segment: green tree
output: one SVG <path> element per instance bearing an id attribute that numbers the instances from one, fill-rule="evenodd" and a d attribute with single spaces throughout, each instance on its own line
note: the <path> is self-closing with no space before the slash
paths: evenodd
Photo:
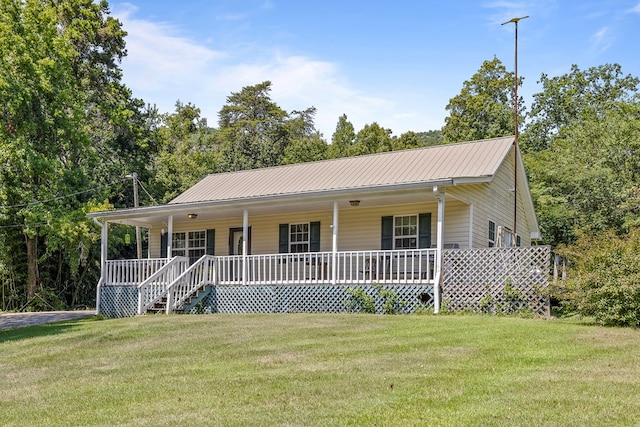
<path id="1" fill-rule="evenodd" d="M 583 71 L 576 65 L 572 65 L 570 73 L 552 78 L 543 73 L 538 83 L 542 83 L 542 91 L 533 95 L 534 99 L 526 128 L 522 136 L 521 143 L 524 151 L 538 151 L 551 147 L 552 143 L 560 134 L 562 129 L 567 126 L 578 123 L 588 123 L 594 121 L 601 121 L 607 113 L 621 103 L 632 103 L 638 99 L 637 87 L 640 82 L 639 78 L 628 75 L 623 75 L 621 66 L 617 64 L 607 64 L 593 67 Z"/>
<path id="2" fill-rule="evenodd" d="M 639 222 L 640 216 L 638 190 L 640 183 L 640 103 L 625 103 L 619 102 L 588 121 L 577 121 L 561 128 L 551 147 L 526 155 L 525 159 L 530 178 L 532 193 L 545 239 L 549 244 L 570 243 L 579 229 L 600 232 L 610 229 L 621 234 Z"/>
<path id="3" fill-rule="evenodd" d="M 240 170 L 279 165 L 285 149 L 288 142 L 286 124 L 288 113 L 272 101 L 269 94 L 271 90 L 271 81 L 266 81 L 256 85 L 244 87 L 240 92 L 232 93 L 227 99 L 227 104 L 219 111 L 219 128 L 225 141 L 225 148 L 226 170 Z"/>
<path id="4" fill-rule="evenodd" d="M 398 150 L 432 146 L 442 144 L 443 139 L 441 130 L 431 130 L 433 131 L 421 132 L 417 132 L 409 131 L 402 134 L 398 137 L 392 139 L 392 150 Z"/>
<path id="5" fill-rule="evenodd" d="M 85 215 L 91 198 L 97 194 L 85 192 L 103 179 L 100 167 L 103 153 L 108 155 L 119 136 L 121 144 L 137 129 L 129 123 L 140 105 L 119 82 L 120 74 L 117 64 L 124 54 L 124 34 L 118 21 L 108 16 L 107 2 L 94 3 L 90 0 L 49 1 L 27 0 L 8 0 L 0 3 L 0 52 L 4 60 L 0 64 L 0 165 L 0 221 L 3 245 L 0 257 L 12 272 L 8 274 L 24 283 L 25 297 L 32 301 L 37 291 L 47 291 L 41 280 L 41 266 L 51 261 L 70 270 L 75 281 L 79 280 L 79 266 L 85 262 L 91 250 L 93 234 Z M 60 277 L 62 270 L 61 266 L 56 273 L 49 275 Z M 16 239 L 19 233 L 22 237 L 22 244 Z"/>
<path id="6" fill-rule="evenodd" d="M 475 140 L 512 135 L 514 134 L 514 109 L 513 97 L 514 75 L 506 69 L 499 59 L 495 57 L 490 61 L 484 61 L 479 70 L 468 80 L 463 83 L 461 93 L 450 99 L 446 109 L 450 114 L 445 120 L 445 125 L 442 131 L 445 142 L 448 143 Z M 519 123 L 523 123 L 524 111 L 524 102 L 520 96 L 518 101 Z M 519 77 L 518 85 L 522 86 L 523 78 Z"/>
<path id="7" fill-rule="evenodd" d="M 337 158 L 349 156 L 355 141 L 356 136 L 354 126 L 348 119 L 346 114 L 343 114 L 339 119 L 335 131 L 332 136 L 332 141 L 328 151 L 328 158 Z"/>
<path id="8" fill-rule="evenodd" d="M 154 182 L 156 194 L 163 194 L 162 199 L 166 202 L 172 199 L 196 183 L 208 174 L 221 171 L 223 162 L 219 131 L 208 127 L 205 119 L 200 116 L 200 109 L 190 103 L 184 105 L 178 100 L 174 114 L 164 114 L 162 120 L 163 124 L 158 130 L 158 138 L 161 147 L 157 158 L 156 169 L 156 174 Z"/>
<path id="9" fill-rule="evenodd" d="M 365 125 L 356 135 L 355 142 L 350 155 L 372 154 L 373 153 L 391 151 L 392 147 L 391 129 L 386 129 L 380 126 L 378 123 L 374 122 L 374 123 Z"/>

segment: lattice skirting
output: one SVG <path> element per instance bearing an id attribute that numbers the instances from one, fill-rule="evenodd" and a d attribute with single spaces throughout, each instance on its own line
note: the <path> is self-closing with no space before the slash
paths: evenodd
<path id="1" fill-rule="evenodd" d="M 347 303 L 351 297 L 346 290 L 355 286 L 337 285 L 281 285 L 279 286 L 218 286 L 213 288 L 208 296 L 199 307 L 192 309 L 190 313 L 282 313 L 305 312 L 335 313 L 348 311 Z M 428 285 L 391 285 L 381 287 L 396 292 L 398 298 L 397 311 L 404 313 L 412 313 L 419 309 L 433 306 L 433 287 Z M 374 299 L 377 312 L 381 313 L 383 309 L 383 300 L 378 295 L 377 289 L 371 285 L 363 285 L 359 287 Z"/>
<path id="2" fill-rule="evenodd" d="M 112 287 L 102 287 L 100 291 L 100 314 L 110 318 L 117 318 L 134 316 L 137 314 L 138 304 L 138 288 L 135 286 L 128 286 Z"/>
<path id="3" fill-rule="evenodd" d="M 324 285 L 290 286 L 283 285 L 279 286 L 221 286 L 213 287 L 210 293 L 198 307 L 192 309 L 190 313 L 282 313 L 305 312 L 335 313 L 348 311 L 347 303 L 351 297 L 347 292 L 347 288 L 354 288 L 354 286 L 338 285 Z M 100 314 L 112 318 L 136 316 L 138 303 L 137 287 L 126 287 L 102 287 L 101 292 Z M 433 307 L 433 287 L 428 285 L 391 285 L 381 287 L 396 292 L 398 298 L 396 307 L 399 312 L 409 314 L 423 308 Z M 377 312 L 381 313 L 383 309 L 383 301 L 378 295 L 377 289 L 371 285 L 361 285 L 362 290 L 374 299 Z"/>
<path id="4" fill-rule="evenodd" d="M 443 251 L 444 274 L 442 295 L 444 308 L 451 311 L 463 311 L 482 312 L 494 314 L 510 314 L 524 311 L 539 315 L 549 315 L 549 298 L 544 294 L 548 287 L 551 252 L 549 246 L 536 246 L 538 247 L 508 248 L 496 248 Z"/>
<path id="5" fill-rule="evenodd" d="M 551 257 L 550 246 L 539 247 L 444 250 L 443 257 L 442 305 L 449 311 L 468 311 L 498 314 L 524 311 L 539 315 L 549 315 L 549 298 L 545 294 L 549 284 Z M 346 303 L 351 298 L 346 289 L 354 285 L 290 285 L 268 286 L 215 286 L 211 292 L 192 312 L 232 313 L 342 312 L 348 311 Z M 100 312 L 109 317 L 126 317 L 136 315 L 138 302 L 137 287 L 122 287 L 101 287 Z M 420 308 L 433 306 L 433 287 L 429 285 L 384 285 L 382 289 L 390 289 L 396 292 L 400 302 L 399 311 L 411 314 Z M 377 312 L 382 312 L 382 299 L 377 296 L 376 286 L 363 284 L 361 288 L 375 300 Z"/>

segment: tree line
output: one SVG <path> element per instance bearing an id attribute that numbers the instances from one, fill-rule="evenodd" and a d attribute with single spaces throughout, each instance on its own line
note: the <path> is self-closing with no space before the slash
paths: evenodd
<path id="1" fill-rule="evenodd" d="M 357 131 L 346 115 L 340 116 L 329 141 L 314 126 L 315 107 L 299 111 L 285 111 L 270 97 L 271 83 L 267 80 L 231 93 L 219 111 L 217 126 L 209 126 L 196 105 L 177 101 L 173 112 L 161 114 L 154 106 L 134 97 L 122 81 L 120 62 L 126 55 L 126 33 L 118 20 L 110 16 L 108 2 L 87 0 L 10 0 L 0 3 L 0 101 L 0 310 L 47 309 L 95 305 L 95 286 L 99 277 L 99 235 L 97 227 L 85 218 L 88 211 L 134 206 L 130 173 L 135 172 L 142 187 L 142 204 L 166 203 L 209 173 L 273 166 L 510 135 L 514 132 L 513 94 L 514 78 L 498 58 L 485 61 L 446 106 L 448 114 L 443 129 L 393 135 L 392 130 L 373 122 Z M 544 242 L 568 253 L 585 246 L 584 238 L 626 241 L 640 220 L 640 107 L 637 77 L 623 74 L 619 64 L 606 64 L 582 70 L 575 64 L 567 74 L 553 77 L 543 74 L 529 110 L 521 97 L 518 101 L 520 143 Z M 117 227 L 110 235 L 109 258 L 133 257 L 128 228 Z M 565 306 L 578 307 L 575 294 L 564 288 L 556 293 L 565 295 Z"/>

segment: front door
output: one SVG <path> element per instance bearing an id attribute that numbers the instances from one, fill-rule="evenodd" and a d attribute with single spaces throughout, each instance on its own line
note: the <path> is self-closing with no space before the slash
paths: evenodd
<path id="1" fill-rule="evenodd" d="M 229 235 L 229 255 L 242 255 L 243 239 L 243 228 L 231 228 Z M 251 226 L 248 229 L 248 236 L 247 241 L 248 245 L 248 254 L 251 254 Z"/>

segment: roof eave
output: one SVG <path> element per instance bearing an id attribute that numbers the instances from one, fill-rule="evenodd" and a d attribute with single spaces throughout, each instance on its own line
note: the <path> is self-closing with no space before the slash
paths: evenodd
<path id="1" fill-rule="evenodd" d="M 389 184 L 356 188 L 347 188 L 297 193 L 267 195 L 247 198 L 201 201 L 160 205 L 147 207 L 130 208 L 88 213 L 89 218 L 100 218 L 115 222 L 119 219 L 127 219 L 127 224 L 133 225 L 134 218 L 152 215 L 170 215 L 181 211 L 216 207 L 228 205 L 240 205 L 238 206 L 284 201 L 302 197 L 309 198 L 332 198 L 349 195 L 397 190 L 408 190 L 424 188 L 431 188 L 435 186 L 448 186 L 455 185 L 455 179 L 445 179 L 433 181 L 396 184 Z"/>

